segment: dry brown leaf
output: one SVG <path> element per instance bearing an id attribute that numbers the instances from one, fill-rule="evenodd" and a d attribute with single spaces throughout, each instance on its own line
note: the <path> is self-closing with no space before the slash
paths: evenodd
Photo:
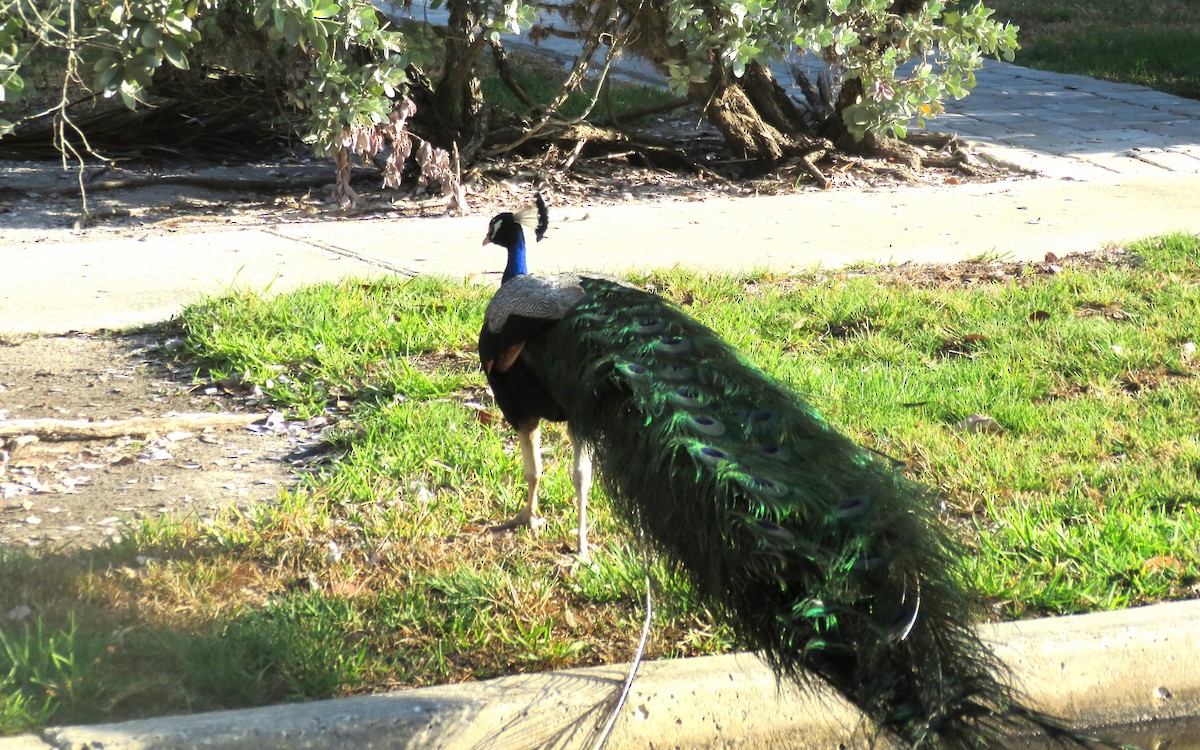
<path id="1" fill-rule="evenodd" d="M 1143 564 L 1143 572 L 1157 571 L 1159 572 L 1170 571 L 1176 573 L 1181 573 L 1184 568 L 1183 562 L 1173 557 L 1159 555 L 1147 559 Z"/>
<path id="2" fill-rule="evenodd" d="M 350 581 L 341 581 L 331 584 L 329 590 L 332 595 L 342 597 L 351 598 L 355 597 L 368 596 L 374 593 L 369 587 L 361 583 Z"/>

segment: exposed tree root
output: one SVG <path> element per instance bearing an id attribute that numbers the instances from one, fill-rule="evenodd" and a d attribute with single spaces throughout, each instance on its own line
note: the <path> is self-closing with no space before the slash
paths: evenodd
<path id="1" fill-rule="evenodd" d="M 327 185 L 335 179 L 331 172 L 300 178 L 244 178 L 191 175 L 187 174 L 134 176 L 87 182 L 85 186 L 89 193 L 171 185 L 184 185 L 219 190 L 276 192 Z M 78 193 L 78 186 L 73 185 L 40 188 L 39 193 L 62 195 Z M 374 176 L 375 170 L 357 169 L 354 173 L 355 178 L 368 175 Z M 21 193 L 22 189 L 0 186 L 0 194 L 7 192 Z"/>
<path id="2" fill-rule="evenodd" d="M 204 101 L 166 101 L 137 111 L 116 107 L 72 116 L 72 122 L 79 131 L 86 134 L 90 150 L 107 158 L 183 158 L 208 160 L 261 158 L 263 154 L 277 150 L 284 141 L 272 130 L 271 113 L 256 99 L 229 104 L 222 99 L 223 107 Z M 57 159 L 60 155 L 54 140 L 54 122 L 47 117 L 18 124 L 16 131 L 0 140 L 0 158 Z M 81 107 L 89 104 L 89 99 L 76 103 Z"/>
<path id="3" fill-rule="evenodd" d="M 577 163 L 602 159 L 622 158 L 633 163 L 673 171 L 684 171 L 721 181 L 728 181 L 725 177 L 697 161 L 671 141 L 644 134 L 634 134 L 620 129 L 595 125 L 587 122 L 548 122 L 536 137 L 529 140 L 523 150 L 532 154 L 543 153 L 549 147 L 568 154 L 557 167 L 567 171 Z"/>

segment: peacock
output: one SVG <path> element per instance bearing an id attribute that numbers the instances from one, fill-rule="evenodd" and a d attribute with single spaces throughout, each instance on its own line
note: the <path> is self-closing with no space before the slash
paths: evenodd
<path id="1" fill-rule="evenodd" d="M 523 226 L 542 237 L 549 219 L 540 195 L 535 206 L 494 217 L 485 240 L 507 248 L 508 264 L 500 287 L 487 307 L 479 342 L 481 362 L 499 408 L 518 433 L 528 489 L 526 507 L 509 525 L 533 523 L 537 516 L 539 421 L 565 421 L 573 445 L 579 557 L 587 557 L 586 505 L 593 458 L 616 511 L 659 552 L 679 564 L 707 605 L 750 647 L 761 651 L 780 677 L 804 683 L 815 674 L 834 686 L 888 734 L 913 747 L 1002 748 L 1012 732 L 1039 730 L 1064 744 L 1107 744 L 1075 733 L 1056 719 L 1025 706 L 971 626 L 979 598 L 953 578 L 954 559 L 963 553 L 935 516 L 933 491 L 901 477 L 889 461 L 838 432 L 792 390 L 747 362 L 719 335 L 660 297 L 608 276 L 585 273 L 528 275 Z"/>
<path id="2" fill-rule="evenodd" d="M 535 336 L 555 321 L 539 303 L 528 309 L 517 299 L 510 308 L 496 307 L 494 299 L 485 315 L 485 324 L 480 334 L 478 349 L 483 367 L 496 402 L 508 422 L 517 432 L 527 490 L 525 505 L 515 517 L 492 528 L 502 530 L 526 526 L 536 530 L 543 522 L 538 513 L 538 489 L 542 468 L 539 425 L 542 420 L 563 422 L 566 413 L 548 395 L 538 376 L 519 355 L 524 341 Z M 548 210 L 539 192 L 535 203 L 515 212 L 503 212 L 492 219 L 483 244 L 494 243 L 507 248 L 508 255 L 500 289 L 518 289 L 537 277 L 528 275 L 523 226 L 534 229 L 537 242 L 542 239 L 548 227 Z M 581 561 L 589 561 L 586 505 L 592 478 L 590 452 L 568 427 L 568 435 L 574 450 L 572 479 L 575 489 L 578 515 L 577 554 Z M 544 302 L 552 307 L 555 296 L 552 291 Z"/>

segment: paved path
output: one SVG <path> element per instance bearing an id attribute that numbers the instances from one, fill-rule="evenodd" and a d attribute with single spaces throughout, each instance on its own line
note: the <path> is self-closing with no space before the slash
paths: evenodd
<path id="1" fill-rule="evenodd" d="M 1107 82 L 1077 75 L 1038 71 L 985 58 L 983 69 L 977 73 L 977 86 L 967 98 L 946 103 L 946 113 L 926 125 L 932 130 L 955 132 L 967 140 L 986 147 L 989 152 L 1003 161 L 1048 176 L 1083 179 L 1117 175 L 1155 175 L 1163 172 L 1200 173 L 1200 101 L 1180 98 L 1136 85 Z M 522 40 L 505 42 L 510 46 L 549 55 L 567 62 L 573 61 L 579 45 L 553 36 L 536 46 Z M 637 83 L 664 84 L 666 80 L 647 62 L 623 59 L 614 75 Z M 805 100 L 787 65 L 775 64 L 771 72 L 798 102 Z M 822 65 L 802 56 L 796 63 L 812 77 Z"/>
<path id="2" fill-rule="evenodd" d="M 1039 71 L 989 60 L 978 76 L 978 86 L 968 98 L 948 103 L 946 114 L 929 124 L 929 128 L 960 133 L 963 138 L 987 146 L 987 151 L 1001 159 L 1048 176 L 1073 179 L 1100 179 L 1117 175 L 1163 176 L 1200 173 L 1200 101 L 1176 97 L 1139 86 L 1101 81 L 1081 76 Z"/>

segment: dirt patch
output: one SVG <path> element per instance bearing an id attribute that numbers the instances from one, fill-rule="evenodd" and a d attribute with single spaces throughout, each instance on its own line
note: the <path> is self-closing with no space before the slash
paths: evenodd
<path id="1" fill-rule="evenodd" d="M 121 536 L 130 525 L 165 515 L 206 517 L 223 508 L 273 502 L 298 479 L 292 460 L 319 439 L 320 424 L 288 423 L 253 398 L 231 396 L 218 386 L 193 386 L 185 375 L 169 370 L 158 353 L 175 342 L 155 336 L 116 337 L 75 335 L 0 341 L 0 426 L 19 420 L 60 420 L 65 427 L 56 434 L 0 436 L 0 546 L 61 548 L 97 545 Z M 136 435 L 90 439 L 69 424 L 78 421 L 131 420 L 162 425 Z M 169 416 L 200 413 L 229 415 L 228 424 L 189 426 L 187 420 L 171 420 Z"/>

